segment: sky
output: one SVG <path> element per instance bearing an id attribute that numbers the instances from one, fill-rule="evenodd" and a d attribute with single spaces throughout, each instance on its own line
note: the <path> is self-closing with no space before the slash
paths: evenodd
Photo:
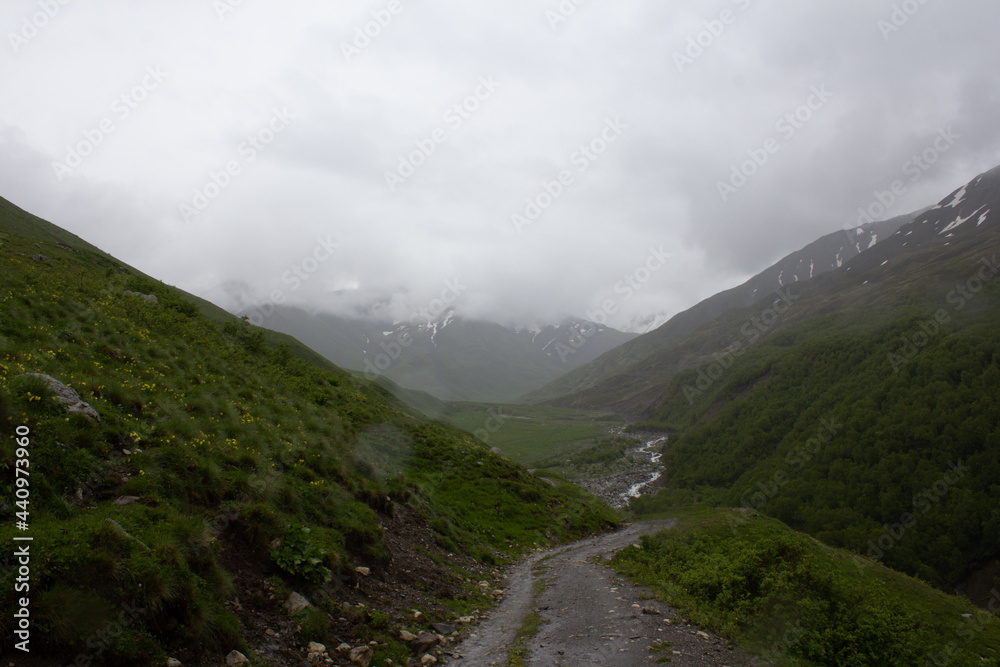
<path id="1" fill-rule="evenodd" d="M 928 206 L 1000 161 L 1000 75 L 996 37 L 1000 6 L 993 0 L 873 0 L 641 2 L 634 0 L 375 1 L 263 0 L 4 0 L 0 12 L 0 196 L 71 231 L 154 277 L 236 310 L 278 302 L 346 315 L 404 319 L 447 300 L 459 315 L 518 325 L 544 324 L 575 315 L 634 330 L 733 286 L 824 234 Z"/>

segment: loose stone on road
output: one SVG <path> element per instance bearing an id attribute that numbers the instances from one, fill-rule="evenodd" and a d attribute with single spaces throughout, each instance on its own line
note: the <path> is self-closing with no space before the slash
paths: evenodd
<path id="1" fill-rule="evenodd" d="M 481 667 L 506 664 L 508 648 L 515 642 L 515 634 L 526 616 L 533 611 L 540 614 L 543 623 L 537 635 L 526 642 L 527 664 L 533 667 L 633 667 L 656 664 L 658 658 L 670 656 L 672 665 L 702 665 L 739 667 L 768 664 L 746 654 L 715 635 L 685 623 L 672 608 L 651 598 L 648 590 L 635 586 L 595 560 L 609 558 L 618 551 L 638 541 L 641 535 L 655 532 L 673 526 L 673 520 L 632 524 L 618 531 L 533 555 L 515 567 L 508 577 L 509 588 L 503 603 L 454 652 L 456 659 L 448 663 L 453 666 Z M 651 653 L 649 647 L 669 641 L 663 652 Z M 536 580 L 541 580 L 542 592 L 535 597 Z"/>

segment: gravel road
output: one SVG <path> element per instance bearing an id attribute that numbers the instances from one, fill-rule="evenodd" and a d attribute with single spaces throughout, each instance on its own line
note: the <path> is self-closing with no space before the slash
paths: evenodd
<path id="1" fill-rule="evenodd" d="M 646 589 L 632 585 L 609 569 L 594 562 L 596 557 L 607 558 L 638 540 L 641 535 L 658 531 L 673 525 L 672 521 L 632 523 L 621 530 L 530 556 L 515 567 L 507 577 L 505 598 L 491 616 L 474 629 L 474 633 L 453 651 L 452 667 L 481 667 L 506 664 L 508 648 L 515 642 L 515 634 L 528 613 L 536 610 L 544 621 L 537 635 L 525 642 L 530 667 L 633 667 L 657 664 L 657 658 L 670 656 L 670 665 L 759 666 L 768 664 L 748 655 L 711 633 L 685 623 L 672 608 L 653 599 Z M 658 641 L 671 643 L 664 653 L 650 653 L 648 648 Z"/>

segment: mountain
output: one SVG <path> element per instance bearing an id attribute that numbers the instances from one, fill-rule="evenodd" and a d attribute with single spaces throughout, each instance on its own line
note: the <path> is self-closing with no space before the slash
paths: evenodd
<path id="1" fill-rule="evenodd" d="M 910 222 L 880 244 L 851 270 L 858 272 L 881 266 L 911 249 L 931 245 L 941 247 L 950 246 L 954 240 L 976 233 L 992 222 L 994 227 L 1000 214 L 1000 165 L 978 176 L 970 182 L 951 193 L 935 206 L 920 213 Z"/>
<path id="2" fill-rule="evenodd" d="M 619 331 L 605 325 L 578 318 L 570 317 L 557 324 L 552 324 L 539 328 L 518 328 L 514 330 L 515 334 L 530 341 L 552 359 L 557 360 L 564 366 L 563 371 L 574 368 L 592 361 L 611 349 L 615 348 L 635 338 L 637 334 Z"/>
<path id="3" fill-rule="evenodd" d="M 828 234 L 783 258 L 737 287 L 721 292 L 674 316 L 661 326 L 620 346 L 524 397 L 527 402 L 554 401 L 563 405 L 608 407 L 622 401 L 617 388 L 612 396 L 600 391 L 587 391 L 622 374 L 641 371 L 639 367 L 648 356 L 677 344 L 698 327 L 734 308 L 745 308 L 783 288 L 837 269 L 851 259 L 875 246 L 880 240 L 887 238 L 922 212 L 919 212 Z"/>
<path id="4" fill-rule="evenodd" d="M 1000 561 L 1000 500 L 995 481 L 1000 475 L 1000 342 L 1000 223 L 1000 169 L 982 174 L 840 268 L 801 283 L 780 296 L 729 311 L 695 329 L 687 338 L 644 359 L 638 368 L 584 392 L 625 406 L 644 417 L 635 428 L 672 433 L 663 453 L 665 491 L 638 504 L 647 512 L 692 502 L 748 507 L 771 515 L 834 546 L 849 548 L 949 591 L 959 590 L 981 604 L 989 603 Z"/>
<path id="5" fill-rule="evenodd" d="M 363 372 L 369 379 L 385 376 L 404 388 L 426 392 L 439 399 L 490 402 L 510 402 L 635 337 L 631 334 L 575 318 L 535 329 L 505 327 L 496 323 L 458 318 L 450 310 L 433 322 L 382 322 L 307 311 L 301 308 L 277 306 L 260 322 L 265 327 L 294 336 L 339 366 Z"/>
<path id="6" fill-rule="evenodd" d="M 492 568 L 541 544 L 599 531 L 618 523 L 612 509 L 557 477 L 536 475 L 492 452 L 470 434 L 414 411 L 379 386 L 334 366 L 292 339 L 250 325 L 130 267 L 0 199 L 0 421 L 6 434 L 0 443 L 0 467 L 13 472 L 0 483 L 0 539 L 24 549 L 20 576 L 11 552 L 2 559 L 0 605 L 11 612 L 0 623 L 9 640 L 1 653 L 13 662 L 15 640 L 31 650 L 30 664 L 163 665 L 170 656 L 186 664 L 222 664 L 231 651 L 240 651 L 254 664 L 301 664 L 310 640 L 334 646 L 346 641 L 379 664 L 407 664 L 411 648 L 399 641 L 400 629 L 423 630 L 473 611 L 487 599 L 473 582 L 492 577 Z M 18 638 L 17 613 L 30 620 L 30 631 Z M 311 605 L 292 611 L 282 605 L 304 599 Z"/>

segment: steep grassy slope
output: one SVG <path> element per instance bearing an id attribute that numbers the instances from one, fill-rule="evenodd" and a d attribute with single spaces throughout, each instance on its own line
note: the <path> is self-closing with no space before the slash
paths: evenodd
<path id="1" fill-rule="evenodd" d="M 948 590 L 1000 557 L 1000 338 L 996 333 L 1000 315 L 1000 232 L 985 226 L 970 234 L 948 238 L 896 258 L 885 266 L 851 265 L 851 269 L 803 286 L 801 297 L 760 344 L 709 357 L 704 365 L 678 373 L 645 425 L 675 432 L 664 457 L 668 489 L 644 508 L 699 501 L 755 507 L 831 544 L 864 553 Z"/>
<path id="2" fill-rule="evenodd" d="M 220 323 L 203 316 L 198 303 L 68 238 L 64 246 L 11 233 L 0 233 L 0 466 L 7 470 L 0 488 L 0 541 L 9 545 L 14 534 L 33 536 L 30 589 L 33 655 L 71 661 L 80 654 L 111 665 L 162 664 L 168 652 L 185 651 L 195 665 L 239 648 L 260 664 L 247 635 L 248 618 L 233 596 L 248 604 L 249 592 L 234 590 L 251 572 L 320 599 L 332 584 L 357 583 L 356 567 L 365 566 L 391 591 L 413 586 L 393 563 L 421 555 L 392 549 L 401 536 L 382 529 L 409 516 L 405 533 L 424 531 L 449 551 L 490 563 L 532 545 L 584 534 L 616 522 L 606 506 L 569 485 L 548 483 L 490 452 L 469 434 L 427 418 L 399 403 L 384 390 L 328 365 L 304 362 L 307 349 L 272 343 L 265 333 L 231 318 Z M 299 622 L 322 638 L 339 615 L 358 622 L 337 634 L 384 641 L 375 657 L 400 659 L 389 637 L 394 627 L 386 615 L 348 613 L 332 603 Z M 29 427 L 30 495 L 28 531 L 15 530 L 15 465 L 23 457 L 14 438 L 17 425 Z M 71 386 L 100 413 L 100 423 L 65 411 L 45 386 L 25 373 L 45 373 Z M 3 569 L 1 606 L 14 610 L 16 569 Z M 0 218 L 0 228 L 30 234 L 33 230 Z M 13 638 L 12 616 L 0 620 L 0 634 Z M 128 290 L 157 296 L 158 304 L 123 294 Z M 122 609 L 131 610 L 124 624 L 119 621 Z"/>

